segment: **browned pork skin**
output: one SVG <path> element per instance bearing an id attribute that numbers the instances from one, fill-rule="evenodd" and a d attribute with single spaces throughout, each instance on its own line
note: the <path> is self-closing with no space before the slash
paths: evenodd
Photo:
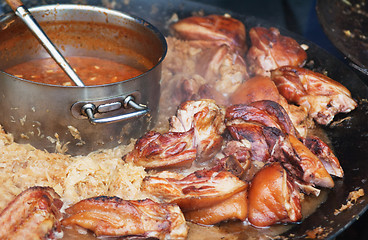
<path id="1" fill-rule="evenodd" d="M 63 204 L 59 196 L 52 188 L 46 187 L 32 187 L 19 194 L 0 214 L 0 239 L 5 239 L 9 240 L 14 239 L 55 239 L 55 232 L 61 233 L 60 219 L 61 217 L 60 209 Z"/>
<path id="2" fill-rule="evenodd" d="M 171 26 L 175 34 L 180 38 L 187 40 L 195 41 L 199 41 L 199 44 L 204 45 L 202 44 L 219 46 L 224 44 L 243 55 L 247 49 L 246 44 L 246 33 L 244 24 L 238 20 L 230 17 L 218 15 L 210 15 L 205 17 L 195 16 L 189 17 L 179 21 Z"/>
<path id="3" fill-rule="evenodd" d="M 226 125 L 230 134 L 234 140 L 241 141 L 244 145 L 249 147 L 251 155 L 250 159 L 255 161 L 268 162 L 275 158 L 278 161 L 285 161 L 284 151 L 293 156 L 293 151 L 288 141 L 285 141 L 285 132 L 295 136 L 297 133 L 286 113 L 280 105 L 272 101 L 266 100 L 252 103 L 248 105 L 241 104 L 228 107 L 226 110 Z"/>
<path id="4" fill-rule="evenodd" d="M 270 100 L 278 103 L 283 106 L 288 103 L 287 102 L 284 97 L 280 95 L 277 88 L 275 84 L 270 77 L 266 76 L 257 75 L 249 79 L 240 85 L 234 93 L 230 97 L 230 102 L 232 105 L 239 104 L 249 104 L 253 102 L 264 100 Z"/>
<path id="5" fill-rule="evenodd" d="M 308 114 L 317 122 L 320 124 L 326 125 L 330 123 L 336 114 L 341 112 L 345 113 L 349 112 L 355 108 L 358 104 L 351 98 L 351 94 L 349 90 L 341 84 L 322 74 L 318 73 L 302 68 L 290 66 L 285 66 L 272 71 L 272 79 L 275 83 L 281 95 L 283 95 L 289 102 L 298 104 L 298 105 L 303 106 L 308 110 Z"/>
<path id="6" fill-rule="evenodd" d="M 309 184 L 330 188 L 334 186 L 334 182 L 329 174 L 326 170 L 321 160 L 308 149 L 303 143 L 298 140 L 297 135 L 290 120 L 281 106 L 274 102 L 268 101 L 263 101 L 255 102 L 249 105 L 237 105 L 228 107 L 226 113 L 227 129 L 234 140 L 242 141 L 246 140 L 249 144 L 250 151 L 251 155 L 250 159 L 254 161 L 268 162 L 275 161 L 280 162 L 296 177 L 308 185 Z"/>
<path id="7" fill-rule="evenodd" d="M 284 222 L 296 222 L 300 221 L 302 217 L 299 193 L 293 184 L 285 169 L 281 165 L 280 163 L 273 163 L 262 168 L 255 176 L 251 182 L 248 194 L 248 219 L 251 224 L 257 227 L 264 227 L 272 225 L 276 223 Z"/>
<path id="8" fill-rule="evenodd" d="M 223 139 L 221 135 L 225 131 L 224 116 L 224 110 L 215 104 L 215 100 L 205 99 L 197 101 L 187 101 L 180 105 L 175 116 L 170 118 L 170 132 L 184 132 L 194 130 L 194 137 L 193 144 L 197 151 L 197 161 L 202 162 L 209 160 L 221 149 Z"/>
<path id="9" fill-rule="evenodd" d="M 207 225 L 211 225 L 219 223 L 226 220 L 237 220 L 244 221 L 247 216 L 247 191 L 245 190 L 240 192 L 225 200 L 211 207 L 190 211 L 184 213 L 186 220 L 199 224 Z"/>
<path id="10" fill-rule="evenodd" d="M 279 92 L 275 84 L 270 77 L 257 75 L 241 84 L 231 95 L 229 101 L 232 105 L 237 104 L 246 104 L 248 105 L 254 102 L 265 100 L 269 100 L 278 103 L 287 113 L 292 123 L 297 130 L 297 133 L 303 136 L 307 135 L 308 124 L 314 121 L 308 121 L 308 115 L 306 110 L 302 107 L 297 106 L 293 104 L 289 104 L 283 96 Z"/>
<path id="11" fill-rule="evenodd" d="M 270 76 L 270 71 L 286 65 L 297 66 L 303 66 L 307 58 L 307 54 L 294 39 L 281 35 L 278 29 L 274 28 L 267 29 L 262 27 L 255 27 L 250 30 L 249 34 L 252 44 L 252 45 L 247 54 L 246 58 L 251 72 L 255 75 L 259 75 Z"/>
<path id="12" fill-rule="evenodd" d="M 148 169 L 159 168 L 166 168 L 190 166 L 196 158 L 196 150 L 194 144 L 194 128 L 186 132 L 172 132 L 161 134 L 153 131 L 149 132 L 139 139 L 137 141 L 133 150 L 125 156 L 123 157 L 126 162 L 133 162 L 138 165 L 143 166 Z"/>
<path id="13" fill-rule="evenodd" d="M 181 179 L 164 178 L 154 177 L 146 177 L 143 182 L 141 190 L 165 202 L 178 204 L 182 211 L 186 212 L 211 207 L 246 189 L 247 184 L 239 179 L 229 172 L 225 171 L 218 172 L 210 170 L 199 170 Z"/>
<path id="14" fill-rule="evenodd" d="M 128 201 L 115 197 L 110 197 L 102 196 L 83 200 L 65 210 L 70 216 L 62 220 L 63 226 L 78 226 L 93 231 L 98 236 L 122 237 L 125 236 L 135 236 L 147 238 L 170 239 L 186 239 L 188 229 L 183 215 L 178 206 L 171 204 L 160 204 L 148 199 L 136 201 Z"/>
<path id="15" fill-rule="evenodd" d="M 245 145 L 248 145 L 250 150 L 250 159 L 254 161 L 267 162 L 271 157 L 271 156 L 267 142 L 266 138 L 263 133 L 263 126 L 252 123 L 246 122 L 240 123 L 229 123 L 227 127 L 233 139 L 241 142 Z"/>
<path id="16" fill-rule="evenodd" d="M 320 159 L 328 173 L 335 176 L 342 178 L 344 174 L 343 170 L 338 160 L 329 146 L 325 143 L 319 138 L 315 136 L 309 136 L 307 137 L 302 139 L 303 144 L 314 154 Z"/>
<path id="17" fill-rule="evenodd" d="M 263 100 L 261 101 L 253 102 L 247 105 L 243 104 L 234 105 L 227 108 L 225 118 L 227 122 L 237 119 L 253 123 L 256 123 L 264 126 L 277 128 L 288 134 L 292 135 L 297 136 L 299 135 L 289 117 L 287 113 L 281 105 L 273 101 L 267 100 Z"/>
<path id="18" fill-rule="evenodd" d="M 252 106 L 250 105 L 241 104 L 237 105 L 234 105 L 227 108 L 226 111 L 225 117 L 226 121 L 226 125 L 227 125 L 232 121 L 234 120 L 243 121 L 264 126 L 272 127 L 276 128 L 281 129 L 281 128 L 274 118 L 273 118 L 266 112 L 262 110 Z"/>
<path id="19" fill-rule="evenodd" d="M 299 160 L 299 164 L 304 172 L 303 176 L 303 180 L 309 183 L 312 183 L 318 186 L 330 188 L 334 187 L 334 183 L 329 173 L 328 173 L 320 159 L 315 155 L 301 142 L 297 138 L 293 136 L 289 135 L 289 140 Z"/>

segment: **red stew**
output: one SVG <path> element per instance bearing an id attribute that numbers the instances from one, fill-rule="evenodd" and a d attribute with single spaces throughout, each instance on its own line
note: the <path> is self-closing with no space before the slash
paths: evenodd
<path id="1" fill-rule="evenodd" d="M 127 65 L 104 59 L 91 57 L 80 57 L 75 56 L 71 57 L 65 57 L 84 83 L 86 85 L 101 85 L 123 81 L 137 76 L 143 73 L 142 71 Z M 63 71 L 55 62 L 52 58 L 48 58 L 46 59 L 38 59 L 19 64 L 5 70 L 8 73 L 21 78 L 41 83 L 56 85 L 70 86 L 75 85 Z"/>

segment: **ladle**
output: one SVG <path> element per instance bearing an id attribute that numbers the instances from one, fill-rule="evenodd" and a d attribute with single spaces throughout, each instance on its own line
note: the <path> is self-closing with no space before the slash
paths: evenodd
<path id="1" fill-rule="evenodd" d="M 39 41 L 46 50 L 56 62 L 69 77 L 77 86 L 81 87 L 85 86 L 85 85 L 73 69 L 68 63 L 57 48 L 51 41 L 45 33 L 32 15 L 29 11 L 24 5 L 21 0 L 5 0 L 19 18 L 26 24 L 28 28 L 34 35 Z"/>

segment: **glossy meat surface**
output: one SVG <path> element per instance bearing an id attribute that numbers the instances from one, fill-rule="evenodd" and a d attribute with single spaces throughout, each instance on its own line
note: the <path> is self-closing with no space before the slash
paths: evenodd
<path id="1" fill-rule="evenodd" d="M 297 66 L 303 66 L 307 58 L 307 54 L 294 39 L 281 35 L 278 29 L 272 28 L 267 29 L 262 27 L 255 27 L 250 30 L 249 34 L 252 44 L 248 52 L 246 57 L 251 73 L 255 75 L 259 75 L 270 76 L 270 71 L 286 65 Z"/>
<path id="2" fill-rule="evenodd" d="M 194 131 L 193 129 L 186 132 L 170 132 L 161 134 L 161 133 L 151 131 L 144 135 L 144 136 L 137 140 L 133 151 L 124 156 L 124 160 L 128 162 L 133 162 L 138 165 L 142 166 L 149 169 L 156 168 L 164 168 L 177 167 L 190 166 L 192 162 L 196 159 L 196 149 L 194 145 Z"/>
<path id="3" fill-rule="evenodd" d="M 225 117 L 227 122 L 238 119 L 244 121 L 252 123 L 256 123 L 264 126 L 277 128 L 287 133 L 295 136 L 298 135 L 287 113 L 281 105 L 273 101 L 267 100 L 262 100 L 264 101 L 259 101 L 248 104 L 240 104 L 231 106 L 227 108 Z"/>
<path id="4" fill-rule="evenodd" d="M 232 105 L 239 104 L 249 104 L 253 102 L 264 100 L 270 100 L 279 103 L 281 106 L 288 102 L 280 95 L 278 90 L 275 84 L 270 77 L 258 75 L 251 78 L 246 81 L 240 86 L 233 93 L 230 97 L 230 102 Z"/>
<path id="5" fill-rule="evenodd" d="M 184 213 L 186 220 L 199 224 L 207 225 L 211 225 L 219 223 L 223 221 L 234 220 L 238 220 L 242 221 L 246 220 L 248 213 L 248 209 L 247 192 L 248 191 L 244 190 L 219 203 L 209 207 L 186 212 Z"/>
<path id="6" fill-rule="evenodd" d="M 178 204 L 183 212 L 191 211 L 209 207 L 219 203 L 229 198 L 235 194 L 245 190 L 247 186 L 247 184 L 239 179 L 229 172 L 225 171 L 218 172 L 204 169 L 206 170 L 199 170 L 181 179 L 150 177 L 145 178 L 142 187 L 143 191 L 165 202 Z"/>
<path id="7" fill-rule="evenodd" d="M 52 188 L 46 187 L 32 187 L 19 194 L 0 214 L 0 239 L 12 240 L 35 239 L 55 239 L 55 232 L 61 233 L 61 229 L 60 220 L 61 216 L 60 209 L 63 204 L 59 196 Z"/>
<path id="8" fill-rule="evenodd" d="M 273 164 L 267 165 L 258 172 L 253 179 L 250 186 L 248 195 L 249 207 L 249 212 L 248 219 L 251 224 L 258 227 L 264 227 L 281 222 L 296 222 L 300 221 L 302 217 L 301 212 L 300 198 L 299 193 L 293 184 L 285 169 L 284 169 L 280 163 L 271 163 Z"/>
<path id="9" fill-rule="evenodd" d="M 275 84 L 270 77 L 258 75 L 254 77 L 249 79 L 244 82 L 231 94 L 229 102 L 233 105 L 240 104 L 246 104 L 248 105 L 254 102 L 265 100 L 269 100 L 278 103 L 286 112 L 297 131 L 302 137 L 307 135 L 308 128 L 313 128 L 313 121 L 309 121 L 308 114 L 305 108 L 297 106 L 293 104 L 288 104 L 287 100 L 280 94 Z"/>
<path id="10" fill-rule="evenodd" d="M 174 34 L 183 39 L 188 40 L 200 40 L 205 43 L 209 44 L 220 45 L 224 44 L 239 52 L 240 54 L 244 54 L 246 50 L 246 34 L 245 27 L 243 23 L 235 19 L 228 16 L 214 15 L 209 15 L 202 17 L 198 16 L 194 16 L 183 19 L 172 25 L 172 29 L 174 30 Z"/>
<path id="11" fill-rule="evenodd" d="M 335 176 L 342 178 L 344 174 L 343 170 L 338 160 L 334 154 L 331 148 L 319 138 L 315 136 L 309 136 L 305 138 L 300 139 L 306 147 L 314 154 L 320 159 L 328 173 Z"/>
<path id="12" fill-rule="evenodd" d="M 288 66 L 284 66 L 272 72 L 272 79 L 275 83 L 279 91 L 289 102 L 298 104 L 298 105 L 303 106 L 308 110 L 308 114 L 318 123 L 324 125 L 329 124 L 337 113 L 345 113 L 349 112 L 355 108 L 357 104 L 352 98 L 349 90 L 341 84 L 322 74 L 318 73 L 303 68 Z"/>
<path id="13" fill-rule="evenodd" d="M 63 226 L 78 226 L 93 231 L 98 236 L 121 237 L 128 236 L 132 236 L 148 238 L 169 239 L 185 239 L 188 231 L 184 217 L 178 206 L 170 204 L 160 204 L 148 199 L 137 201 L 128 201 L 115 197 L 108 197 L 102 196 L 83 200 L 65 210 L 70 216 L 62 220 Z"/>
<path id="14" fill-rule="evenodd" d="M 298 159 L 297 161 L 303 170 L 304 171 L 303 178 L 306 182 L 312 183 L 318 186 L 330 188 L 334 187 L 334 183 L 329 173 L 328 173 L 320 159 L 315 155 L 301 142 L 295 137 L 290 135 L 289 140 L 296 154 Z"/>
<path id="15" fill-rule="evenodd" d="M 187 101 L 180 105 L 175 116 L 170 118 L 170 132 L 181 132 L 194 131 L 194 135 L 193 144 L 197 151 L 197 161 L 203 162 L 212 158 L 221 148 L 223 141 L 223 137 L 220 135 L 225 131 L 224 116 L 224 110 L 217 105 L 214 100 L 205 99 L 197 101 Z"/>

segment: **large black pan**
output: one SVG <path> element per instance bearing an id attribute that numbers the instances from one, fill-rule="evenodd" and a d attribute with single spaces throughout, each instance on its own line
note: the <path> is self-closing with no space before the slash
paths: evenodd
<path id="1" fill-rule="evenodd" d="M 309 45 L 308 55 L 310 60 L 314 62 L 312 68 L 321 71 L 327 71 L 329 76 L 345 85 L 352 93 L 354 98 L 360 101 L 359 108 L 347 115 L 336 116 L 336 119 L 346 119 L 333 127 L 325 127 L 326 132 L 330 138 L 335 151 L 345 171 L 345 177 L 342 179 L 337 179 L 335 188 L 329 191 L 327 200 L 319 208 L 316 212 L 306 219 L 301 224 L 297 225 L 288 232 L 284 233 L 283 236 L 292 239 L 301 239 L 306 237 L 306 231 L 321 227 L 327 230 L 324 239 L 333 239 L 363 214 L 368 207 L 368 194 L 362 197 L 358 201 L 352 208 L 337 215 L 334 215 L 334 210 L 340 208 L 342 204 L 345 204 L 348 196 L 351 191 L 361 188 L 368 193 L 368 102 L 361 99 L 368 98 L 368 89 L 352 71 L 345 65 L 324 50 L 294 34 L 281 29 L 281 33 L 295 38 L 299 43 L 303 43 Z M 194 13 L 202 12 L 204 14 L 210 14 L 214 13 L 219 14 L 229 13 L 228 11 L 210 6 L 188 1 L 170 0 L 159 0 L 153 1 L 149 0 L 111 1 L 88 0 L 86 1 L 25 1 L 28 7 L 44 4 L 59 3 L 84 3 L 88 4 L 114 8 L 121 11 L 140 16 L 155 25 L 163 31 L 167 33 L 167 22 L 175 12 L 180 18 L 191 16 Z M 273 25 L 251 16 L 249 17 L 230 12 L 232 16 L 244 22 L 248 29 L 254 26 L 262 26 L 269 27 Z M 5 11 L 11 11 L 6 8 Z"/>
<path id="2" fill-rule="evenodd" d="M 354 66 L 359 70 L 368 76 L 368 5 L 365 0 L 318 0 L 316 7 L 318 17 L 323 28 L 326 34 L 333 44 L 346 56 L 353 62 L 352 66 Z"/>

